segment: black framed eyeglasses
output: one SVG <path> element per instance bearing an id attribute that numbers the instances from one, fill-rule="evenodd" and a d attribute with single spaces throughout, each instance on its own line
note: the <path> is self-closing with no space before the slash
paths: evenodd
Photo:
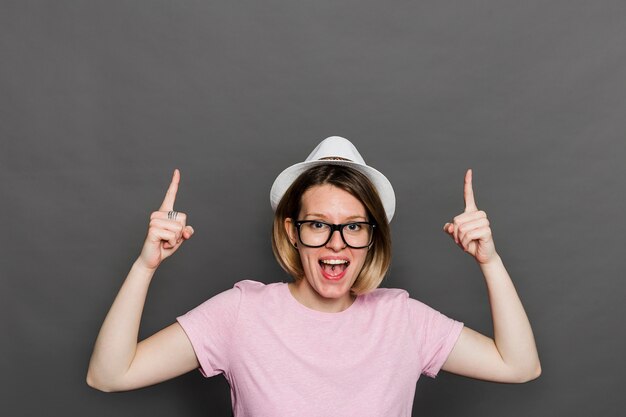
<path id="1" fill-rule="evenodd" d="M 355 249 L 367 248 L 372 243 L 374 232 L 375 224 L 370 222 L 353 222 L 342 224 L 332 224 L 315 220 L 297 220 L 295 224 L 300 242 L 305 246 L 315 248 L 325 246 L 331 239 L 334 232 L 339 231 L 343 241 L 348 247 Z"/>

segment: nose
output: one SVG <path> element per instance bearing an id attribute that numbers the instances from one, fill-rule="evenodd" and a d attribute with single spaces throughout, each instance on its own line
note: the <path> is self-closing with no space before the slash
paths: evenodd
<path id="1" fill-rule="evenodd" d="M 333 250 L 334 251 L 339 251 L 343 249 L 347 246 L 343 240 L 341 234 L 339 230 L 335 230 L 331 233 L 331 237 L 329 241 L 327 242 L 326 247 Z"/>

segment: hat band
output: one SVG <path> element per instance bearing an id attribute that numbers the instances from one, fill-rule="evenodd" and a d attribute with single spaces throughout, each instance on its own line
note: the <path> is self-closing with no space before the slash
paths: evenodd
<path id="1" fill-rule="evenodd" d="M 324 157 L 317 160 L 332 160 L 343 161 L 354 162 L 351 160 L 346 158 L 340 157 Z"/>

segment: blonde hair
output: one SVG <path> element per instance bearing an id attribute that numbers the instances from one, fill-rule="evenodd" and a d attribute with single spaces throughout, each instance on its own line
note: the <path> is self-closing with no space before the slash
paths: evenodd
<path id="1" fill-rule="evenodd" d="M 367 212 L 368 220 L 376 224 L 372 244 L 368 251 L 365 262 L 351 289 L 352 293 L 356 295 L 367 293 L 378 287 L 382 281 L 391 263 L 391 243 L 390 230 L 384 207 L 376 190 L 369 179 L 362 173 L 348 166 L 329 164 L 312 167 L 300 175 L 292 184 L 283 196 L 275 212 L 272 235 L 272 247 L 274 255 L 283 269 L 297 280 L 304 278 L 304 272 L 298 250 L 293 246 L 285 229 L 285 222 L 287 218 L 296 219 L 300 212 L 302 196 L 309 188 L 320 185 L 329 184 L 346 191 L 359 200 L 364 206 Z"/>

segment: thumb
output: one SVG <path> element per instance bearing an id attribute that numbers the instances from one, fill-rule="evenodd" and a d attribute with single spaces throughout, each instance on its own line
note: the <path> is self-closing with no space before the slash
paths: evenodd
<path id="1" fill-rule="evenodd" d="M 195 232 L 195 230 L 189 225 L 187 225 L 184 229 L 182 233 L 183 238 L 186 239 L 186 240 L 191 238 Z"/>

